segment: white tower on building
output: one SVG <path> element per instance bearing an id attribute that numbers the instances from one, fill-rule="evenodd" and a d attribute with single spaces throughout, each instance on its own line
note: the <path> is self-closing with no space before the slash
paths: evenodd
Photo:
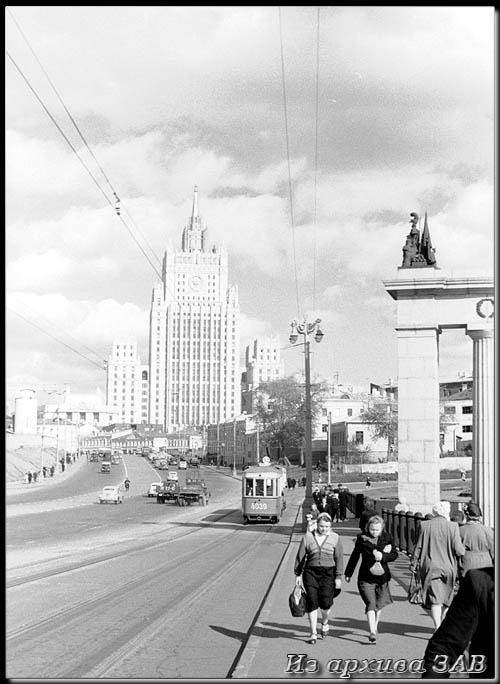
<path id="1" fill-rule="evenodd" d="M 238 414 L 240 407 L 239 378 L 239 308 L 237 287 L 228 285 L 228 259 L 226 251 L 207 247 L 207 229 L 203 226 L 198 207 L 198 192 L 195 186 L 191 215 L 183 231 L 181 251 L 166 250 L 163 261 L 162 282 L 153 288 L 150 318 L 150 391 L 149 422 L 164 424 L 167 431 L 219 422 Z"/>
<path id="2" fill-rule="evenodd" d="M 149 369 L 147 365 L 142 364 L 138 355 L 136 342 L 129 340 L 115 340 L 113 343 L 112 352 L 109 358 L 107 371 L 106 404 L 118 407 L 121 421 L 125 423 L 148 423 L 148 413 Z"/>
<path id="3" fill-rule="evenodd" d="M 37 434 L 37 403 L 36 390 L 32 389 L 23 389 L 19 391 L 19 396 L 15 398 L 15 407 L 14 432 L 22 434 Z"/>
<path id="4" fill-rule="evenodd" d="M 254 340 L 252 345 L 246 346 L 245 366 L 246 366 L 241 385 L 242 403 L 242 411 L 249 413 L 253 413 L 254 408 L 255 392 L 261 384 L 284 377 L 284 363 L 281 358 L 280 349 L 280 340 L 278 335 L 273 337 L 261 337 Z"/>

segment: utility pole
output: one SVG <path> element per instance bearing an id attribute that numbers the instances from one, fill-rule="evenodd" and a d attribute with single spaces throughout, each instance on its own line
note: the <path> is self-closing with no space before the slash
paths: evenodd
<path id="1" fill-rule="evenodd" d="M 328 415 L 327 445 L 328 463 L 328 479 L 327 481 L 328 485 L 331 485 L 331 412 L 329 412 Z"/>

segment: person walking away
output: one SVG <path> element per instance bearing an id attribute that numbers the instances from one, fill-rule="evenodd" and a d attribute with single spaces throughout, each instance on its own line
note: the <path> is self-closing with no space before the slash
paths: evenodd
<path id="1" fill-rule="evenodd" d="M 462 482 L 465 482 L 466 480 L 466 472 L 464 468 L 461 468 L 460 471 L 461 478 Z"/>
<path id="2" fill-rule="evenodd" d="M 459 533 L 465 549 L 464 555 L 461 559 L 459 567 L 459 577 L 463 578 L 469 569 L 492 567 L 494 558 L 494 533 L 492 529 L 481 523 L 482 512 L 478 504 L 470 501 L 465 510 L 466 522 L 459 527 Z"/>
<path id="3" fill-rule="evenodd" d="M 334 599 L 340 592 L 343 567 L 343 551 L 340 536 L 331 529 L 331 517 L 326 513 L 320 513 L 317 519 L 317 528 L 312 531 L 307 531 L 300 542 L 295 561 L 294 570 L 296 577 L 296 584 L 304 587 L 306 598 L 306 607 L 310 628 L 308 643 L 315 644 L 318 638 L 317 627 L 318 609 L 321 613 L 321 626 L 319 638 L 326 638 L 329 631 L 329 618 Z"/>
<path id="4" fill-rule="evenodd" d="M 432 519 L 421 521 L 417 541 L 410 561 L 410 571 L 419 574 L 422 585 L 423 601 L 423 607 L 430 613 L 435 629 L 439 627 L 453 598 L 455 584 L 457 577 L 457 567 L 458 559 L 465 554 L 465 549 L 460 537 L 458 524 L 449 520 L 450 506 L 449 501 L 440 501 L 432 507 Z"/>
<path id="5" fill-rule="evenodd" d="M 339 516 L 342 523 L 346 519 L 347 515 L 347 508 L 348 500 L 347 489 L 341 485 L 339 491 L 338 497 L 339 495 Z"/>
<path id="6" fill-rule="evenodd" d="M 366 484 L 365 486 L 367 489 L 371 487 L 371 482 L 368 476 L 366 480 Z"/>
<path id="7" fill-rule="evenodd" d="M 333 491 L 330 498 L 330 507 L 332 522 L 339 522 L 339 515 L 340 507 L 338 494 Z"/>
<path id="8" fill-rule="evenodd" d="M 129 491 L 130 485 L 130 481 L 127 477 L 124 482 L 125 490 L 128 491 Z"/>
<path id="9" fill-rule="evenodd" d="M 421 678 L 449 678 L 451 673 L 443 671 L 442 664 L 445 657 L 450 668 L 467 648 L 469 664 L 476 662 L 481 666 L 482 671 L 471 672 L 470 678 L 481 678 L 495 680 L 495 661 L 496 645 L 495 630 L 494 567 L 472 569 L 467 572 L 441 624 L 431 637 L 426 648 L 423 661 L 424 671 Z"/>
<path id="10" fill-rule="evenodd" d="M 398 553 L 395 549 L 392 537 L 385 529 L 384 519 L 377 515 L 373 515 L 368 521 L 364 532 L 358 534 L 354 547 L 345 570 L 345 580 L 349 583 L 360 558 L 361 562 L 358 573 L 357 584 L 359 593 L 365 605 L 365 611 L 368 623 L 370 643 L 376 643 L 379 622 L 382 609 L 393 602 L 389 586 L 391 575 L 388 564 L 397 559 Z M 377 570 L 381 574 L 374 574 Z M 375 568 L 376 563 L 379 567 Z"/>
<path id="11" fill-rule="evenodd" d="M 365 501 L 364 508 L 360 515 L 358 525 L 361 532 L 365 532 L 367 521 L 372 517 L 377 514 L 374 508 L 374 504 L 372 500 L 367 500 L 369 501 Z"/>

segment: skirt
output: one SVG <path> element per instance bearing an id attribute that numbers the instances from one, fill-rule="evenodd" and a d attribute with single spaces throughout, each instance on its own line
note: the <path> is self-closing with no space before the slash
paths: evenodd
<path id="1" fill-rule="evenodd" d="M 371 610 L 376 611 L 380 610 L 387 605 L 393 603 L 393 600 L 390 591 L 388 582 L 380 583 L 375 583 L 363 581 L 358 581 L 358 589 L 361 597 L 365 605 L 365 613 Z"/>
<path id="2" fill-rule="evenodd" d="M 334 592 L 335 588 L 334 577 L 334 567 L 306 567 L 302 576 L 304 588 L 306 593 L 306 610 L 308 613 L 319 608 L 327 610 L 332 606 L 334 599 Z"/>

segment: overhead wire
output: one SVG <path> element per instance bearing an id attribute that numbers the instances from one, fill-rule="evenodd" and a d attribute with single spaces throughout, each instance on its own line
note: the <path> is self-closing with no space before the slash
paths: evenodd
<path id="1" fill-rule="evenodd" d="M 55 324 L 39 313 L 35 314 L 25 303 L 22 303 L 23 308 L 28 310 L 31 319 L 38 317 L 43 320 L 46 325 L 46 327 L 50 326 L 56 330 L 56 331 L 65 335 L 79 345 L 84 349 L 93 354 L 102 362 L 103 355 L 104 354 L 97 352 L 72 336 L 71 334 L 55 325 Z M 14 309 L 11 310 L 15 311 Z"/>
<path id="2" fill-rule="evenodd" d="M 70 148 L 76 156 L 100 191 L 105 199 L 111 207 L 115 208 L 115 204 L 108 196 L 85 162 L 49 110 L 19 66 L 8 51 L 5 52 L 29 88 L 64 139 Z M 130 235 L 146 259 L 160 279 L 162 278 L 161 274 L 148 256 L 127 224 L 118 212 L 117 217 Z"/>
<path id="3" fill-rule="evenodd" d="M 281 61 L 282 85 L 283 101 L 285 125 L 285 132 L 287 159 L 288 175 L 289 204 L 290 208 L 290 217 L 292 232 L 292 242 L 294 269 L 295 288 L 296 292 L 297 315 L 300 319 L 300 304 L 299 287 L 297 269 L 297 263 L 294 214 L 291 166 L 288 117 L 285 69 L 284 60 L 284 51 L 282 25 L 281 8 L 278 6 Z"/>
<path id="4" fill-rule="evenodd" d="M 38 325 L 34 323 L 21 314 L 15 310 L 8 306 L 7 305 L 7 310 L 13 313 L 22 319 L 30 325 L 36 328 L 62 345 L 76 354 L 83 358 L 90 363 L 94 365 L 100 369 L 106 368 L 107 362 L 104 358 L 101 364 L 99 364 L 85 355 L 80 352 L 64 342 L 60 339 L 45 330 Z"/>
<path id="5" fill-rule="evenodd" d="M 52 80 L 43 65 L 27 37 L 18 22 L 9 8 L 7 8 L 8 12 L 25 42 L 42 71 L 56 96 L 61 104 L 84 144 L 109 186 L 116 201 L 115 208 L 119 216 L 120 212 L 119 206 L 121 201 L 116 190 L 108 176 L 100 163 L 81 130 L 65 103 Z M 125 206 L 126 212 L 137 231 L 141 236 L 150 251 L 159 263 L 161 262 L 144 235 L 128 211 Z"/>
<path id="6" fill-rule="evenodd" d="M 316 92 L 315 125 L 315 140 L 314 163 L 314 200 L 313 223 L 313 288 L 312 307 L 314 315 L 316 315 L 316 252 L 317 213 L 317 186 L 318 164 L 318 132 L 319 110 L 319 68 L 320 46 L 320 9 L 318 6 L 317 11 L 317 37 L 316 60 Z"/>

